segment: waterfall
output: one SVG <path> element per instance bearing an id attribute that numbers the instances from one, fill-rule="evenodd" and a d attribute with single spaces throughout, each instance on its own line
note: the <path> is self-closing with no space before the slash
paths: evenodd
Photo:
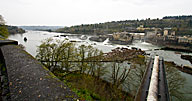
<path id="1" fill-rule="evenodd" d="M 86 40 L 87 38 L 87 36 L 85 35 L 83 35 L 79 38 L 82 40 Z"/>
<path id="2" fill-rule="evenodd" d="M 104 46 L 106 44 L 108 44 L 109 40 L 109 38 L 108 38 L 103 42 Z"/>
<path id="3" fill-rule="evenodd" d="M 140 43 L 146 45 L 150 45 L 152 44 L 145 42 Z"/>

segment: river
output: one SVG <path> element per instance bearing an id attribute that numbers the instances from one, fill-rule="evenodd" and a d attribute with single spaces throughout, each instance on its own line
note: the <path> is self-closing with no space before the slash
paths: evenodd
<path id="1" fill-rule="evenodd" d="M 68 34 L 51 32 L 39 31 L 26 31 L 26 33 L 22 34 L 9 35 L 9 39 L 15 40 L 19 42 L 19 44 L 21 44 L 25 46 L 25 50 L 35 57 L 37 53 L 36 52 L 37 48 L 41 43 L 41 41 L 45 39 L 50 38 L 56 39 L 63 40 L 66 38 L 67 38 L 70 40 L 77 41 L 77 44 L 80 45 L 82 44 L 91 45 L 103 51 L 104 52 L 109 52 L 113 49 L 118 47 L 122 47 L 129 48 L 134 47 L 139 48 L 145 51 L 146 51 L 146 53 L 150 54 L 150 56 L 158 55 L 164 58 L 165 61 L 172 61 L 178 65 L 185 65 L 192 66 L 192 64 L 188 61 L 181 59 L 181 54 L 185 54 L 192 55 L 191 53 L 187 53 L 171 51 L 159 50 L 161 47 L 156 46 L 149 43 L 138 41 L 134 41 L 132 45 L 126 46 L 127 45 L 122 45 L 112 44 L 107 40 L 103 42 L 94 42 L 89 40 L 89 37 L 92 37 L 90 36 L 86 36 L 88 37 L 86 40 L 82 40 L 80 37 L 82 36 L 80 35 Z M 192 89 L 192 85 L 191 87 L 192 81 L 192 76 L 189 74 L 182 72 L 179 71 L 182 76 L 183 77 L 187 80 L 186 81 L 183 88 L 180 89 L 183 89 L 185 91 L 191 91 Z M 25 36 L 27 39 L 27 41 L 25 43 L 24 38 Z M 59 35 L 66 35 L 66 37 L 63 37 Z M 188 94 L 188 96 L 191 96 L 191 94 Z"/>

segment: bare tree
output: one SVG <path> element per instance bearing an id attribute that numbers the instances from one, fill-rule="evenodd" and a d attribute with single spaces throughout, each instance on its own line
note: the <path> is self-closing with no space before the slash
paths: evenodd
<path id="1" fill-rule="evenodd" d="M 120 66 L 120 64 L 118 63 L 113 63 L 112 68 L 112 75 L 111 73 L 112 84 L 118 88 L 120 85 L 124 83 L 124 82 L 127 78 L 130 72 L 131 68 L 129 68 L 125 66 Z"/>
<path id="2" fill-rule="evenodd" d="M 185 97 L 185 94 L 187 93 L 189 92 L 187 92 L 182 91 L 181 89 L 183 89 L 183 87 L 186 81 L 187 80 L 183 77 L 182 76 L 180 72 L 176 67 L 174 64 L 169 63 L 165 63 L 166 71 L 166 76 L 168 83 L 168 87 L 170 96 L 170 100 L 180 100 L 184 101 L 188 99 Z"/>

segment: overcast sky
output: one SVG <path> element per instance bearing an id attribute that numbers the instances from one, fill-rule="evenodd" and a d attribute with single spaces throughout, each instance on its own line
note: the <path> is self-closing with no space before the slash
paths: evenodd
<path id="1" fill-rule="evenodd" d="M 0 0 L 0 13 L 4 18 L 9 25 L 54 25 L 67 26 L 83 24 L 87 24 L 104 22 L 111 21 L 128 20 L 132 19 L 161 18 L 164 16 L 177 15 L 192 15 L 192 0 Z"/>

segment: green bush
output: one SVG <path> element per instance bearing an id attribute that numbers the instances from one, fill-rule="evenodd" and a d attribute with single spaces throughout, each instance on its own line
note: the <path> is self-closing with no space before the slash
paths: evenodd
<path id="1" fill-rule="evenodd" d="M 0 25 L 0 37 L 3 36 L 1 37 L 7 38 L 9 34 L 8 31 L 7 27 L 4 25 Z"/>

